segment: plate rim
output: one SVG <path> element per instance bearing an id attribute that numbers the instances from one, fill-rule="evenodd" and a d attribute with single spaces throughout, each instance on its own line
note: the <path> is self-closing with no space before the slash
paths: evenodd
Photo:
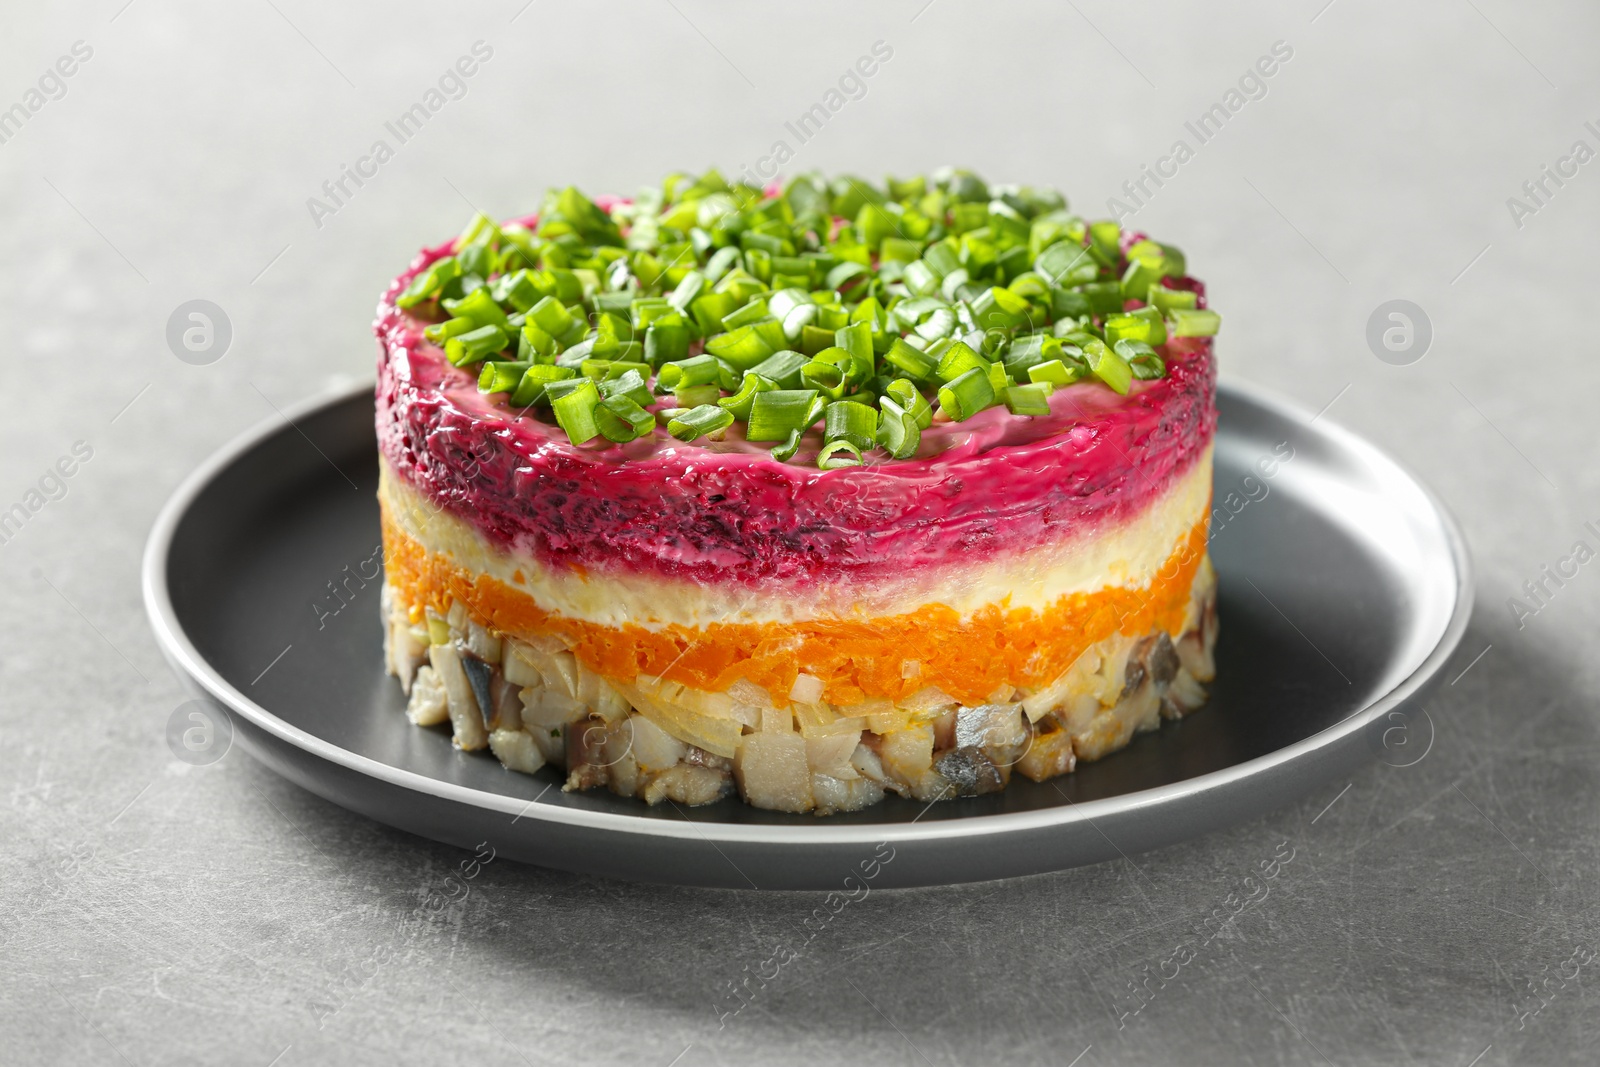
<path id="1" fill-rule="evenodd" d="M 1323 421 L 1317 430 L 1345 448 L 1397 470 L 1421 493 L 1442 528 L 1455 574 L 1455 604 L 1438 640 L 1412 671 L 1359 710 L 1305 738 L 1243 762 L 1165 785 L 1054 807 L 921 822 L 843 824 L 804 815 L 784 824 L 662 819 L 542 803 L 443 781 L 345 749 L 286 722 L 233 686 L 201 655 L 180 624 L 170 595 L 167 566 L 173 535 L 195 500 L 229 465 L 269 438 L 324 410 L 376 391 L 374 380 L 321 390 L 254 424 L 215 451 L 178 484 L 154 520 L 141 560 L 141 590 L 148 621 L 168 662 L 228 711 L 294 748 L 348 770 L 393 786 L 486 811 L 609 834 L 677 838 L 739 845 L 796 847 L 892 843 L 1017 834 L 1074 823 L 1093 823 L 1142 808 L 1168 806 L 1198 795 L 1219 792 L 1341 744 L 1425 690 L 1453 654 L 1468 626 L 1475 597 L 1470 551 L 1456 518 L 1435 492 L 1405 464 L 1335 421 Z M 1317 419 L 1306 407 L 1257 385 L 1224 379 L 1217 389 L 1308 427 Z"/>

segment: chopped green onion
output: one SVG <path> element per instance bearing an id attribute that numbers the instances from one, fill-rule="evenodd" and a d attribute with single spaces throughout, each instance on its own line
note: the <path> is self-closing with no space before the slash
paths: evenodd
<path id="1" fill-rule="evenodd" d="M 778 383 L 752 370 L 745 373 L 739 391 L 732 396 L 722 398 L 717 401 L 718 405 L 727 410 L 740 420 L 748 420 L 754 399 L 758 393 L 773 391 L 779 388 Z"/>
<path id="2" fill-rule="evenodd" d="M 1124 309 L 1124 300 L 1120 284 L 1114 282 L 1096 282 L 1081 286 L 1080 290 L 1087 299 L 1094 314 L 1102 317 L 1119 313 Z"/>
<path id="3" fill-rule="evenodd" d="M 681 385 L 674 389 L 673 393 L 676 406 L 683 408 L 691 408 L 704 405 L 715 405 L 721 397 L 721 388 L 716 382 L 696 385 Z"/>
<path id="4" fill-rule="evenodd" d="M 858 365 L 864 364 L 870 376 L 873 357 L 872 327 L 865 321 L 856 321 L 835 331 L 835 345 L 851 354 Z"/>
<path id="5" fill-rule="evenodd" d="M 916 453 L 920 443 L 920 429 L 917 420 L 890 396 L 886 395 L 879 398 L 880 416 L 876 433 L 876 442 L 886 450 L 893 459 L 904 459 Z"/>
<path id="6" fill-rule="evenodd" d="M 964 421 L 992 404 L 996 398 L 986 368 L 974 368 L 953 379 L 938 390 L 940 411 L 953 421 Z"/>
<path id="7" fill-rule="evenodd" d="M 448 256 L 435 261 L 421 273 L 416 275 L 396 299 L 396 307 L 408 309 L 435 297 L 451 282 L 462 276 L 460 261 L 455 256 Z"/>
<path id="8" fill-rule="evenodd" d="M 631 371 L 642 375 L 649 372 L 650 368 L 648 364 L 637 360 L 617 359 L 608 356 L 587 358 L 581 362 L 580 369 L 582 373 L 598 382 L 618 378 Z"/>
<path id="9" fill-rule="evenodd" d="M 591 379 L 578 379 L 578 384 L 563 395 L 553 399 L 552 406 L 558 424 L 574 445 L 581 445 L 599 435 L 600 431 L 595 412 L 601 400 L 598 391 Z"/>
<path id="10" fill-rule="evenodd" d="M 552 296 L 545 296 L 527 310 L 526 321 L 536 324 L 539 328 L 554 337 L 560 337 L 569 331 L 576 320 L 572 314 L 559 300 Z"/>
<path id="11" fill-rule="evenodd" d="M 499 234 L 499 229 L 493 219 L 480 212 L 475 212 L 464 229 L 453 244 L 453 248 L 458 251 L 469 246 L 485 245 Z"/>
<path id="12" fill-rule="evenodd" d="M 786 345 L 788 339 L 783 335 L 782 326 L 775 319 L 741 327 L 708 339 L 705 351 L 726 360 L 739 370 L 750 369 Z"/>
<path id="13" fill-rule="evenodd" d="M 921 242 L 899 237 L 885 237 L 880 244 L 880 262 L 903 262 L 908 264 L 917 261 L 922 251 Z"/>
<path id="14" fill-rule="evenodd" d="M 1030 367 L 1026 370 L 1030 383 L 1045 384 L 1055 387 L 1064 387 L 1082 378 L 1082 371 L 1075 365 L 1069 365 L 1057 358 Z"/>
<path id="15" fill-rule="evenodd" d="M 704 276 L 706 281 L 714 284 L 739 263 L 740 249 L 730 246 L 720 249 L 711 256 L 703 270 Z"/>
<path id="16" fill-rule="evenodd" d="M 770 293 L 767 297 L 767 305 L 771 314 L 782 320 L 797 308 L 815 307 L 808 292 L 799 288 L 786 288 Z"/>
<path id="17" fill-rule="evenodd" d="M 1054 358 L 1061 348 L 1060 341 L 1048 334 L 1038 333 L 1019 337 L 1004 353 L 1003 362 L 1008 373 L 1019 382 L 1024 379 L 1029 368 Z"/>
<path id="18" fill-rule="evenodd" d="M 508 329 L 507 314 L 494 300 L 486 287 L 474 290 L 459 300 L 446 300 L 441 303 L 453 316 L 469 318 L 477 327 L 493 325 L 504 329 Z"/>
<path id="19" fill-rule="evenodd" d="M 668 422 L 668 432 L 677 439 L 686 442 L 691 442 L 702 436 L 719 437 L 735 422 L 734 414 L 714 404 L 702 404 L 680 413 Z"/>
<path id="20" fill-rule="evenodd" d="M 572 368 L 549 365 L 535 364 L 527 368 L 520 383 L 510 398 L 510 403 L 516 407 L 526 409 L 545 399 L 547 385 L 552 382 L 572 379 L 578 376 Z"/>
<path id="21" fill-rule="evenodd" d="M 847 387 L 845 381 L 846 368 L 837 363 L 818 359 L 808 361 L 800 370 L 801 385 L 835 399 L 842 396 Z"/>
<path id="22" fill-rule="evenodd" d="M 648 367 L 642 370 L 632 366 L 621 373 L 601 382 L 599 388 L 603 397 L 626 397 L 641 407 L 649 407 L 655 400 L 645 381 L 644 376 L 648 371 Z"/>
<path id="23" fill-rule="evenodd" d="M 937 277 L 942 278 L 948 275 L 960 267 L 960 263 L 957 252 L 951 244 L 946 241 L 932 244 L 923 255 L 923 260 Z"/>
<path id="24" fill-rule="evenodd" d="M 659 369 L 658 380 L 660 386 L 669 390 L 685 387 L 719 382 L 720 369 L 717 359 L 710 355 L 703 354 L 688 359 L 665 364 Z"/>
<path id="25" fill-rule="evenodd" d="M 1003 391 L 1012 383 L 1010 374 L 1003 364 L 998 362 L 991 362 L 985 368 L 991 387 L 997 397 L 1003 396 Z"/>
<path id="26" fill-rule="evenodd" d="M 521 361 L 491 361 L 483 363 L 478 382 L 478 392 L 489 394 L 514 391 L 532 364 Z"/>
<path id="27" fill-rule="evenodd" d="M 931 341 L 950 335 L 958 324 L 956 313 L 947 307 L 941 307 L 930 314 L 914 331 L 918 336 Z"/>
<path id="28" fill-rule="evenodd" d="M 834 347 L 835 335 L 835 329 L 808 324 L 802 327 L 797 346 L 798 350 L 808 355 L 813 355 L 829 347 Z M 821 309 L 817 307 L 816 312 L 820 319 Z"/>
<path id="29" fill-rule="evenodd" d="M 1099 267 L 1085 246 L 1072 241 L 1061 241 L 1046 248 L 1034 261 L 1034 269 L 1057 286 L 1065 288 L 1092 282 L 1098 277 Z"/>
<path id="30" fill-rule="evenodd" d="M 837 440 L 846 440 L 854 444 L 859 449 L 867 449 L 873 446 L 877 430 L 878 410 L 862 404 L 846 400 L 829 403 L 825 410 L 824 423 L 824 440 L 830 443 Z"/>
<path id="31" fill-rule="evenodd" d="M 987 374 L 990 361 L 981 356 L 965 343 L 961 341 L 955 341 L 945 352 L 936 367 L 935 375 L 942 383 L 948 383 L 972 370 L 980 370 Z"/>
<path id="32" fill-rule="evenodd" d="M 803 431 L 797 429 L 789 432 L 783 443 L 773 448 L 771 454 L 773 458 L 784 463 L 795 455 L 803 437 Z"/>
<path id="33" fill-rule="evenodd" d="M 1201 310 L 1177 308 L 1170 312 L 1172 323 L 1171 335 L 1175 337 L 1213 336 L 1217 333 L 1220 325 L 1220 314 L 1210 309 Z"/>
<path id="34" fill-rule="evenodd" d="M 619 444 L 629 442 L 652 431 L 655 426 L 655 417 L 627 395 L 614 395 L 602 398 L 599 405 L 595 410 L 596 421 L 601 434 L 608 440 Z"/>
<path id="35" fill-rule="evenodd" d="M 765 443 L 776 460 L 791 460 L 817 427 L 823 468 L 861 464 L 864 451 L 880 447 L 893 460 L 915 456 L 934 417 L 959 421 L 1000 403 L 1018 418 L 1046 416 L 1052 391 L 1092 377 L 1119 394 L 1168 375 L 1167 338 L 1213 336 L 1220 320 L 1191 288 L 1182 251 L 1123 231 L 1115 220 L 1085 221 L 1048 189 L 988 185 L 969 172 L 946 169 L 929 178 L 876 184 L 856 178 L 796 178 L 778 195 L 719 174 L 675 175 L 631 201 L 603 209 L 571 187 L 547 193 L 534 227 L 476 216 L 446 255 L 415 273 L 394 298 L 401 308 L 422 307 L 408 323 L 457 366 L 470 369 L 485 395 L 508 395 L 513 413 L 548 404 L 571 440 L 628 443 L 664 425 L 688 441 L 723 435 L 737 421 L 741 438 Z"/>
<path id="36" fill-rule="evenodd" d="M 1071 320 L 1086 320 L 1093 315 L 1094 309 L 1086 295 L 1079 291 L 1056 289 L 1051 292 L 1051 311 L 1058 325 Z"/>
<path id="37" fill-rule="evenodd" d="M 1091 246 L 1110 262 L 1115 262 L 1118 256 L 1121 231 L 1120 225 L 1112 219 L 1092 222 L 1089 227 Z"/>
<path id="38" fill-rule="evenodd" d="M 933 411 L 932 406 L 928 400 L 913 383 L 904 379 L 895 379 L 888 383 L 884 393 L 895 401 L 915 422 L 919 430 L 927 429 L 931 424 Z"/>
<path id="39" fill-rule="evenodd" d="M 1164 275 L 1160 261 L 1153 262 L 1143 259 L 1131 258 L 1121 280 L 1124 298 L 1144 300 L 1151 287 L 1158 284 Z"/>
<path id="40" fill-rule="evenodd" d="M 1007 386 L 1004 392 L 1004 403 L 1012 415 L 1032 416 L 1050 415 L 1051 411 L 1049 400 L 1050 385 L 1033 383 L 1024 385 L 1016 384 Z"/>
<path id="41" fill-rule="evenodd" d="M 502 303 L 508 303 L 519 311 L 526 312 L 539 301 L 542 295 L 525 268 L 502 277 L 492 293 L 495 299 Z"/>
<path id="42" fill-rule="evenodd" d="M 471 365 L 505 349 L 509 343 L 509 337 L 499 326 L 487 325 L 450 338 L 445 342 L 445 353 L 448 361 L 458 367 Z"/>
<path id="43" fill-rule="evenodd" d="M 518 359 L 536 360 L 541 358 L 554 356 L 560 351 L 559 341 L 535 324 L 525 322 L 518 333 Z"/>
<path id="44" fill-rule="evenodd" d="M 1159 272 L 1159 276 L 1182 278 L 1186 273 L 1186 261 L 1183 253 L 1175 247 L 1162 244 L 1146 239 L 1133 244 L 1126 253 L 1129 260 L 1142 262 Z"/>
<path id="45" fill-rule="evenodd" d="M 916 380 L 925 380 L 933 375 L 939 362 L 900 338 L 894 338 L 884 357 L 884 361 Z"/>
<path id="46" fill-rule="evenodd" d="M 861 450 L 851 441 L 841 439 L 826 443 L 818 455 L 817 463 L 819 468 L 826 470 L 862 465 Z"/>
<path id="47" fill-rule="evenodd" d="M 904 269 L 902 280 L 911 291 L 919 295 L 926 295 L 939 291 L 940 276 L 925 259 L 908 262 Z"/>
<path id="48" fill-rule="evenodd" d="M 645 334 L 644 351 L 646 362 L 658 367 L 667 362 L 684 359 L 687 355 L 690 338 L 688 327 L 684 324 L 672 324 L 659 322 L 648 327 Z"/>
<path id="49" fill-rule="evenodd" d="M 805 355 L 791 350 L 777 351 L 747 372 L 757 374 L 776 383 L 779 388 L 788 389 L 799 388 L 801 383 L 801 370 L 809 361 Z"/>
<path id="50" fill-rule="evenodd" d="M 1197 304 L 1198 294 L 1190 290 L 1171 289 L 1160 285 L 1152 285 L 1147 293 L 1147 303 L 1161 311 L 1169 313 L 1177 309 L 1194 309 Z"/>
<path id="51" fill-rule="evenodd" d="M 704 289 L 707 283 L 706 276 L 697 270 L 691 270 L 680 281 L 668 299 L 671 306 L 684 313 Z"/>
<path id="52" fill-rule="evenodd" d="M 972 305 L 972 316 L 978 328 L 984 330 L 997 329 L 1006 330 L 1028 321 L 1029 304 L 1027 300 L 1002 287 L 990 287 Z"/>
<path id="53" fill-rule="evenodd" d="M 846 261 L 839 264 L 828 272 L 824 282 L 825 289 L 840 290 L 848 281 L 861 275 L 870 273 L 870 268 L 860 263 Z"/>
<path id="54" fill-rule="evenodd" d="M 1165 328 L 1158 322 L 1153 324 L 1149 318 L 1130 314 L 1109 315 L 1104 324 L 1105 343 L 1113 345 L 1123 340 L 1130 340 L 1145 343 L 1162 343 L 1165 339 Z"/>
<path id="55" fill-rule="evenodd" d="M 750 325 L 768 318 L 772 317 L 767 302 L 760 297 L 756 297 L 737 311 L 723 318 L 723 324 L 730 330 L 735 329 L 741 326 Z"/>
<path id="56" fill-rule="evenodd" d="M 1165 376 L 1165 363 L 1161 356 L 1148 344 L 1139 341 L 1127 340 L 1119 340 L 1113 347 L 1114 351 L 1128 363 L 1135 379 L 1143 380 L 1154 380 Z"/>
<path id="57" fill-rule="evenodd" d="M 1090 371 L 1102 382 L 1118 394 L 1127 395 L 1131 386 L 1132 372 L 1127 362 L 1110 348 L 1100 341 L 1089 341 L 1083 347 Z"/>
<path id="58" fill-rule="evenodd" d="M 804 431 L 814 422 L 813 405 L 820 397 L 815 389 L 761 391 L 754 397 L 746 433 L 746 439 L 755 442 L 786 440 L 791 431 Z"/>
<path id="59" fill-rule="evenodd" d="M 429 325 L 423 331 L 426 339 L 436 344 L 440 344 L 452 337 L 468 332 L 475 328 L 475 323 L 470 318 L 462 317 L 455 317 L 442 322 Z"/>

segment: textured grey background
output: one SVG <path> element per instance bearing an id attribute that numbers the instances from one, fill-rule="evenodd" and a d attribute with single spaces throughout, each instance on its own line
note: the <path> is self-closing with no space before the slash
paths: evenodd
<path id="1" fill-rule="evenodd" d="M 6 4 L 0 42 L 0 107 L 9 106 L 80 39 L 94 55 L 0 150 L 0 318 L 10 399 L 0 426 L 0 509 L 18 501 L 80 439 L 94 455 L 0 551 L 5 624 L 0 707 L 0 1061 L 85 1063 L 527 1063 L 976 1062 L 1295 1064 L 1575 1062 L 1600 1043 L 1595 865 L 1600 856 L 1596 641 L 1600 564 L 1588 564 L 1520 629 L 1505 601 L 1600 519 L 1592 329 L 1600 164 L 1586 165 L 1518 228 L 1505 202 L 1599 123 L 1593 5 L 1474 0 L 1325 0 L 1217 5 L 895 3 L 762 6 L 678 0 L 587 7 L 515 0 L 451 5 L 97 0 L 70 10 Z M 1412 767 L 1377 763 L 1298 806 L 1170 850 L 1048 877 L 870 896 L 849 906 L 740 1013 L 718 1028 L 717 998 L 803 934 L 817 898 L 629 886 L 492 862 L 440 918 L 416 922 L 416 907 L 468 857 L 351 816 L 275 778 L 238 752 L 196 769 L 171 757 L 162 730 L 182 695 L 145 628 L 136 576 L 142 542 L 158 506 L 184 473 L 239 431 L 330 382 L 370 374 L 375 294 L 419 246 L 457 229 L 473 204 L 501 215 L 530 209 L 549 182 L 624 192 L 672 167 L 751 164 L 878 39 L 894 56 L 789 164 L 881 175 L 967 162 L 994 179 L 1055 183 L 1094 213 L 1279 39 L 1294 57 L 1137 215 L 1137 223 L 1184 247 L 1225 313 L 1223 374 L 1273 387 L 1374 439 L 1427 478 L 1461 517 L 1478 559 L 1479 611 L 1431 713 L 1431 749 Z M 305 202 L 481 38 L 494 57 L 320 229 Z M 1173 954 L 1285 840 L 1296 850 L 1265 898 L 1207 943 L 1137 1015 L 1132 985 L 1157 988 Z M 1425 359 L 1399 368 L 1376 360 L 1363 339 L 1371 310 L 1392 297 L 1418 302 L 1436 331 Z M 196 297 L 226 308 L 235 339 L 220 363 L 186 366 L 163 342 L 170 311 Z"/>

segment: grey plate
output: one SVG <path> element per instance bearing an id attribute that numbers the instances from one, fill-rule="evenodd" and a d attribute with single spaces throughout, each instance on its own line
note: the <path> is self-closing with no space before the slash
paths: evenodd
<path id="1" fill-rule="evenodd" d="M 235 739 L 266 766 L 338 805 L 423 836 L 469 848 L 487 839 L 500 854 L 546 866 L 634 879 L 720 887 L 835 888 L 865 861 L 894 852 L 874 884 L 904 886 L 979 880 L 1054 870 L 1157 847 L 1238 821 L 1295 799 L 1397 740 L 1465 629 L 1471 603 L 1470 562 L 1459 531 L 1432 494 L 1367 442 L 1253 391 L 1227 385 L 1220 390 L 1212 550 L 1220 581 L 1218 677 L 1206 708 L 1060 780 L 1036 784 L 1018 778 L 1001 794 L 925 806 L 893 797 L 868 811 L 825 819 L 758 811 L 732 799 L 702 808 L 655 807 L 602 792 L 565 794 L 552 770 L 531 777 L 504 771 L 490 754 L 454 751 L 446 732 L 409 725 L 398 685 L 383 672 L 377 582 L 359 580 L 380 560 L 371 388 L 311 401 L 242 436 L 180 486 L 154 525 L 142 569 L 146 608 L 164 653 L 197 695 L 228 710 Z M 1255 465 L 1282 441 L 1295 453 L 1265 479 Z M 350 604 L 333 615 L 330 583 L 341 585 Z"/>

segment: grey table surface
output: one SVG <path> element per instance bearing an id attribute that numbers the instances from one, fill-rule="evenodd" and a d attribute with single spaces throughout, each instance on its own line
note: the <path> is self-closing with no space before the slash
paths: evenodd
<path id="1" fill-rule="evenodd" d="M 0 145 L 0 316 L 10 401 L 0 422 L 0 507 L 29 511 L 0 547 L 5 622 L 0 701 L 0 1061 L 22 1063 L 796 1063 L 817 1061 L 1300 1064 L 1592 1062 L 1600 1037 L 1596 1004 L 1600 564 L 1568 562 L 1578 540 L 1600 548 L 1600 465 L 1595 464 L 1594 240 L 1600 222 L 1599 10 L 1576 2 L 1309 0 L 1208 5 L 886 3 L 759 6 L 684 0 L 578 8 L 546 0 L 440 4 L 100 0 L 68 9 L 10 3 L 0 15 L 0 109 L 20 104 Z M 237 751 L 204 768 L 174 760 L 163 731 L 183 695 L 145 627 L 137 576 L 144 535 L 183 474 L 241 430 L 329 384 L 370 375 L 375 294 L 422 243 L 455 231 L 473 205 L 503 216 L 531 209 L 549 183 L 625 192 L 671 168 L 759 169 L 782 140 L 786 169 L 903 173 L 971 163 L 992 179 L 1054 183 L 1095 215 L 1149 164 L 1173 175 L 1140 195 L 1133 222 L 1183 246 L 1225 312 L 1223 375 L 1273 388 L 1373 439 L 1422 475 L 1460 517 L 1477 558 L 1477 614 L 1430 712 L 1426 757 L 1381 760 L 1295 806 L 1163 851 L 1046 877 L 870 895 L 849 907 L 732 1016 L 727 991 L 794 943 L 820 895 L 713 892 L 623 884 L 503 863 L 474 868 L 464 898 L 422 923 L 416 906 L 471 858 L 349 814 L 277 778 Z M 172 310 L 199 297 L 223 307 L 233 332 L 225 357 L 202 367 L 177 360 L 164 338 Z M 1413 300 L 1431 322 L 1432 345 L 1383 362 L 1366 341 L 1372 312 L 1389 299 Z M 1196 950 L 1197 930 L 1283 842 L 1295 851 L 1263 899 Z M 479 41 L 489 54 L 403 145 L 386 129 Z M 335 204 L 322 188 L 384 140 L 393 152 Z M 784 125 L 820 102 L 838 109 L 803 143 Z M 858 85 L 840 77 L 878 41 L 893 55 Z M 1522 589 L 1550 564 L 1578 572 L 1535 602 Z M 1188 126 L 1217 103 L 1239 105 L 1203 144 Z M 1276 44 L 1290 55 L 1258 82 L 1246 75 Z"/>

